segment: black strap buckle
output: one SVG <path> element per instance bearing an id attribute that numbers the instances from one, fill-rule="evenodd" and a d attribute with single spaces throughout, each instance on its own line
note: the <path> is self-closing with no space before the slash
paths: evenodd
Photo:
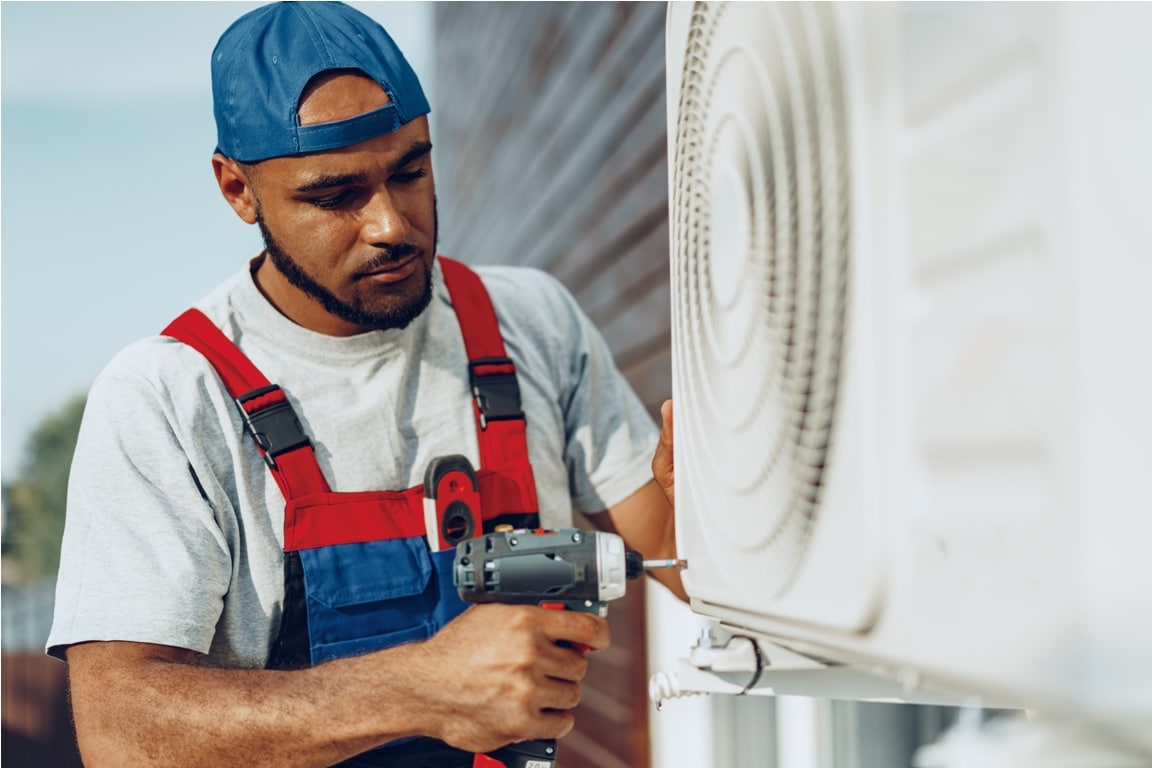
<path id="1" fill-rule="evenodd" d="M 294 409 L 286 399 L 250 412 L 244 408 L 244 403 L 280 389 L 277 385 L 269 385 L 249 392 L 236 398 L 235 401 L 241 412 L 246 428 L 263 452 L 263 457 L 269 468 L 276 469 L 275 457 L 285 452 L 311 442 L 303 430 Z"/>
<path id="2" fill-rule="evenodd" d="M 508 357 L 477 358 L 469 362 L 469 369 L 472 392 L 477 402 L 480 413 L 480 429 L 486 429 L 488 422 L 524 418 L 517 378 L 513 361 Z M 490 366 L 506 366 L 512 369 L 508 372 L 481 373 L 477 369 Z"/>

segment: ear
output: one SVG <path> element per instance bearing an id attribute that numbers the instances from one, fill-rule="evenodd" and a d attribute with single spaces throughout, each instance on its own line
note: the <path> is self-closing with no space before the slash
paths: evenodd
<path id="1" fill-rule="evenodd" d="M 213 170 L 222 195 L 240 218 L 248 224 L 254 224 L 257 219 L 256 213 L 257 209 L 255 192 L 250 178 L 245 170 L 233 159 L 218 153 L 212 157 Z"/>

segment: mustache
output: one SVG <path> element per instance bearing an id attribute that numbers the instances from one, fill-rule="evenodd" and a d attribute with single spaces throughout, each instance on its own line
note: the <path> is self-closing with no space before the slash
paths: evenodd
<path id="1" fill-rule="evenodd" d="M 421 249 L 412 244 L 405 243 L 398 246 L 378 246 L 376 256 L 361 267 L 360 272 L 367 272 L 388 267 L 400 261 L 405 260 L 414 255 L 422 253 Z"/>

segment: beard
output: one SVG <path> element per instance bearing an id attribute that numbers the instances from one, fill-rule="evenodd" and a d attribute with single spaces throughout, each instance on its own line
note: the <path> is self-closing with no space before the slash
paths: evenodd
<path id="1" fill-rule="evenodd" d="M 423 292 L 407 300 L 400 296 L 396 302 L 383 309 L 369 309 L 360 302 L 351 303 L 340 299 L 306 272 L 302 266 L 276 240 L 266 225 L 261 211 L 257 207 L 256 218 L 268 256 L 274 265 L 292 285 L 318 301 L 327 312 L 353 325 L 374 330 L 400 330 L 405 328 L 429 306 L 433 295 L 432 260 L 418 257 L 424 283 Z M 365 269 L 376 269 L 406 258 L 419 251 L 415 246 L 406 244 L 396 247 L 378 246 L 379 256 Z M 438 214 L 434 219 L 433 254 L 438 240 Z"/>

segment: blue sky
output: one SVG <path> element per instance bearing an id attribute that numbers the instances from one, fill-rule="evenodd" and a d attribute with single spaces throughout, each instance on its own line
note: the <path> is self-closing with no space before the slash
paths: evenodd
<path id="1" fill-rule="evenodd" d="M 0 6 L 2 85 L 0 92 L 0 342 L 0 457 L 5 480 L 16 473 L 27 437 L 39 420 L 76 394 L 83 394 L 105 363 L 124 345 L 160 330 L 171 318 L 239 269 L 261 248 L 258 233 L 235 217 L 216 190 L 209 162 L 215 139 L 209 79 L 209 57 L 218 36 L 234 19 L 260 2 L 167 2 L 69 3 L 3 2 Z M 351 3 L 381 21 L 403 48 L 432 99 L 431 9 L 427 4 L 402 2 Z"/>

